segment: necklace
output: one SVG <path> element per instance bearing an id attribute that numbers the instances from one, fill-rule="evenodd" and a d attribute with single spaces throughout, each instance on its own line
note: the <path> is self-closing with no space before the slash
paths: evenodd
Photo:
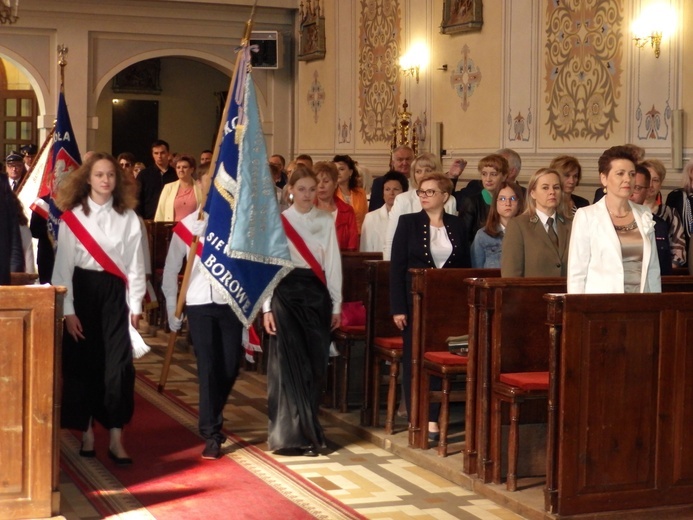
<path id="1" fill-rule="evenodd" d="M 632 222 L 626 225 L 622 226 L 620 226 L 614 225 L 615 230 L 618 232 L 628 232 L 633 230 L 637 228 L 637 224 L 635 220 L 632 221 Z"/>
<path id="2" fill-rule="evenodd" d="M 614 213 L 610 210 L 609 210 L 607 205 L 607 210 L 609 214 L 613 217 L 618 218 L 624 218 L 628 216 L 631 212 L 633 210 L 629 207 L 625 213 L 621 215 Z"/>

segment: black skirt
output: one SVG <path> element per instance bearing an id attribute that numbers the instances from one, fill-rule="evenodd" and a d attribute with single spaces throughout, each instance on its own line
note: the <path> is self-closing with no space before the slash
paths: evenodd
<path id="1" fill-rule="evenodd" d="M 268 354 L 268 404 L 269 426 L 268 445 L 271 450 L 290 448 L 304 448 L 312 445 L 320 447 L 325 445 L 325 437 L 318 419 L 319 404 L 328 363 L 331 334 L 330 328 L 332 309 L 332 303 L 327 287 L 308 269 L 294 269 L 276 288 L 272 301 L 272 309 L 277 329 L 277 336 L 271 336 Z"/>
<path id="2" fill-rule="evenodd" d="M 119 428 L 129 422 L 133 414 L 135 373 L 129 329 L 129 310 L 126 300 L 126 288 L 123 280 L 109 273 L 75 268 L 73 277 L 74 307 L 83 329 L 84 340 L 76 341 L 64 330 L 63 337 L 62 369 L 63 381 L 61 427 L 86 431 L 91 416 L 107 428 Z"/>

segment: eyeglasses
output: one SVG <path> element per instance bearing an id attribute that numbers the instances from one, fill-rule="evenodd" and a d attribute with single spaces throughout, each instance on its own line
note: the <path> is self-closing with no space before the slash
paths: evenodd
<path id="1" fill-rule="evenodd" d="M 639 192 L 643 190 L 644 190 L 649 188 L 645 186 L 635 185 L 634 187 L 634 191 Z"/>
<path id="2" fill-rule="evenodd" d="M 417 196 L 422 197 L 431 197 L 435 195 L 437 193 L 443 193 L 437 190 L 429 189 L 427 190 L 416 190 L 416 192 Z"/>
<path id="3" fill-rule="evenodd" d="M 497 200 L 500 202 L 504 203 L 508 201 L 512 202 L 510 203 L 514 203 L 518 202 L 518 197 L 516 196 L 512 196 L 508 197 L 504 196 L 499 196 Z"/>

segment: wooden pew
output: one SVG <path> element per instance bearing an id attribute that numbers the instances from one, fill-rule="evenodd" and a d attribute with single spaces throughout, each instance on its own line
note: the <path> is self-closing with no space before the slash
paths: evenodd
<path id="1" fill-rule="evenodd" d="M 420 410 L 419 388 L 421 388 L 421 369 L 423 356 L 426 351 L 447 351 L 449 348 L 446 341 L 447 337 L 467 334 L 469 325 L 469 308 L 465 300 L 465 286 L 464 282 L 467 278 L 500 276 L 500 270 L 494 269 L 411 269 L 412 279 L 413 306 L 411 319 L 412 335 L 412 356 L 411 379 L 412 377 L 409 426 L 409 445 L 416 447 L 428 447 L 428 438 L 422 434 L 427 431 L 428 410 Z"/>
<path id="2" fill-rule="evenodd" d="M 617 511 L 611 518 L 693 518 L 693 431 L 690 427 L 693 407 L 693 357 L 690 353 L 693 342 L 693 293 L 665 294 L 594 295 L 547 295 L 551 348 L 551 375 L 546 489 L 545 496 L 547 510 L 561 517 L 580 515 L 610 518 L 602 512 Z M 675 285 L 663 283 L 664 288 L 673 289 Z"/>
<path id="3" fill-rule="evenodd" d="M 361 424 L 365 426 L 377 425 L 377 414 L 379 414 L 379 401 L 380 383 L 375 364 L 381 361 L 374 359 L 374 348 L 375 338 L 386 338 L 401 337 L 401 333 L 394 324 L 390 310 L 390 296 L 389 292 L 390 282 L 390 261 L 365 261 L 368 284 L 366 309 L 367 313 L 366 332 L 366 347 L 364 361 L 364 397 L 361 414 Z M 389 395 L 392 391 L 396 392 L 396 382 L 394 389 L 390 386 L 388 393 L 388 402 L 391 407 L 396 396 Z M 395 412 L 388 409 L 387 421 L 392 421 Z M 394 373 L 394 378 L 398 374 Z"/>
<path id="4" fill-rule="evenodd" d="M 0 390 L 2 397 L 2 409 L 0 413 L 0 446 L 3 451 L 0 466 L 0 518 L 59 518 L 60 508 L 60 399 L 61 385 L 60 374 L 62 343 L 64 287 L 43 286 L 39 287 L 3 286 L 0 290 L 0 318 L 2 358 L 0 365 Z"/>
<path id="5" fill-rule="evenodd" d="M 151 220 L 146 220 L 145 225 L 147 230 L 150 248 L 152 275 L 152 284 L 156 292 L 157 298 L 160 304 L 158 309 L 153 309 L 148 319 L 148 324 L 163 327 L 167 326 L 166 306 L 164 297 L 161 288 L 162 276 L 169 245 L 171 240 L 173 228 L 177 222 L 155 222 Z"/>
<path id="6" fill-rule="evenodd" d="M 476 394 L 476 399 L 466 408 L 465 433 L 465 456 L 464 471 L 470 475 L 475 474 L 484 482 L 492 481 L 495 461 L 492 456 L 490 413 L 492 381 L 491 374 L 491 354 L 493 347 L 506 349 L 514 355 L 508 361 L 516 360 L 523 361 L 523 349 L 526 344 L 545 349 L 547 364 L 550 341 L 546 338 L 543 293 L 564 293 L 566 289 L 565 278 L 507 278 L 486 280 L 481 278 L 468 281 L 468 301 L 470 308 L 470 332 L 469 357 L 472 367 L 468 367 L 468 396 Z M 662 292 L 693 292 L 693 277 L 685 275 L 662 276 Z M 507 364 L 503 371 L 516 371 Z M 474 334 L 473 326 L 478 327 L 478 333 Z M 533 307 L 536 312 L 528 312 Z M 469 388 L 474 383 L 474 389 Z"/>
<path id="7" fill-rule="evenodd" d="M 367 300 L 368 282 L 365 261 L 382 260 L 382 253 L 362 252 L 349 252 L 343 251 L 341 255 L 343 282 L 342 291 L 342 302 L 361 302 L 365 307 Z M 333 332 L 333 337 L 340 353 L 338 359 L 338 379 L 332 383 L 338 386 L 338 405 L 341 412 L 348 412 L 348 396 L 350 369 L 351 345 L 357 342 L 365 342 L 366 336 L 366 325 L 361 326 L 342 326 Z"/>
<path id="8" fill-rule="evenodd" d="M 470 337 L 469 356 L 475 360 L 474 374 L 468 377 L 468 391 L 477 394 L 472 410 L 468 408 L 465 425 L 465 450 L 466 454 L 465 471 L 471 474 L 476 473 L 483 482 L 494 481 L 494 469 L 497 481 L 500 470 L 500 460 L 494 459 L 493 452 L 498 453 L 500 447 L 492 445 L 491 402 L 493 379 L 492 367 L 496 366 L 496 371 L 519 372 L 532 368 L 538 371 L 542 357 L 546 361 L 544 370 L 548 370 L 549 344 L 546 334 L 543 295 L 548 292 L 564 292 L 566 288 L 565 278 L 481 278 L 469 282 L 468 302 L 471 307 L 470 314 L 476 321 L 477 333 Z M 494 350 L 500 357 L 493 365 L 492 354 Z M 531 358 L 525 354 L 528 347 Z"/>

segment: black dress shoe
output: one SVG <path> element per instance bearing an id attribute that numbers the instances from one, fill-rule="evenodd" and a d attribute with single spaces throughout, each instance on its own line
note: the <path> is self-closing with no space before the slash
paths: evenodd
<path id="1" fill-rule="evenodd" d="M 316 446 L 311 446 L 303 450 L 303 456 L 310 457 L 315 457 L 319 456 L 319 452 Z"/>
<path id="2" fill-rule="evenodd" d="M 83 447 L 83 443 L 79 450 L 79 454 L 81 457 L 88 458 L 93 458 L 97 455 L 94 449 L 90 450 L 84 450 Z"/>
<path id="3" fill-rule="evenodd" d="M 108 454 L 109 458 L 114 461 L 117 465 L 121 466 L 125 466 L 130 465 L 133 463 L 132 458 L 128 457 L 119 457 L 110 449 L 109 448 Z"/>
<path id="4" fill-rule="evenodd" d="M 300 448 L 281 448 L 276 450 L 275 451 L 274 449 L 273 454 L 283 456 L 300 456 L 304 454 L 304 450 Z"/>
<path id="5" fill-rule="evenodd" d="M 215 460 L 221 458 L 221 449 L 220 445 L 218 441 L 214 439 L 207 439 L 205 447 L 201 455 L 203 459 L 211 460 Z"/>

